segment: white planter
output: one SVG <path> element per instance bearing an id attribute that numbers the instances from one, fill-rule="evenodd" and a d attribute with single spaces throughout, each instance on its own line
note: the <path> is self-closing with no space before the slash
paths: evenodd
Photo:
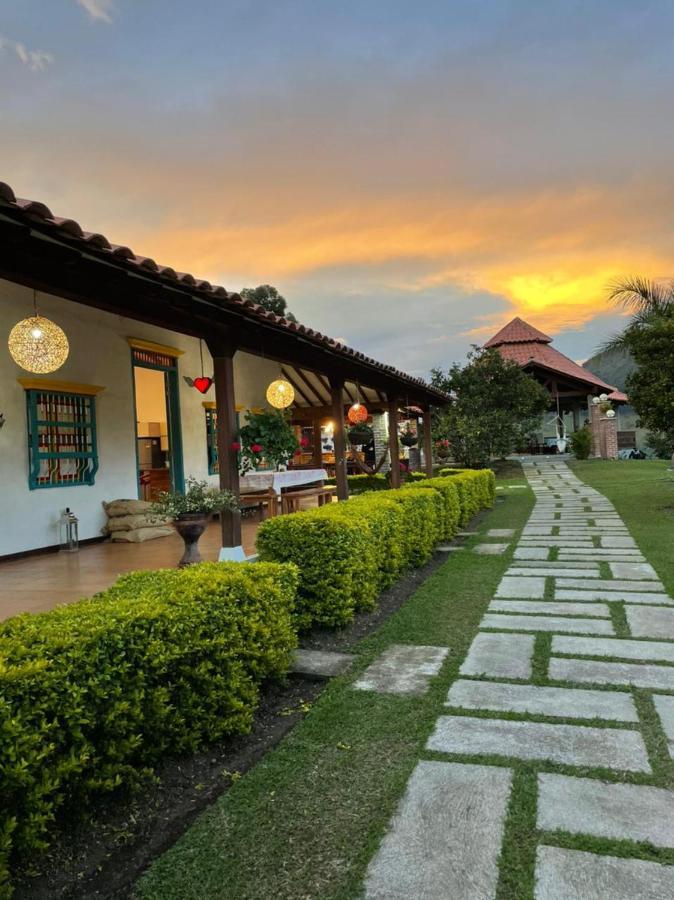
<path id="1" fill-rule="evenodd" d="M 563 453 L 567 451 L 566 450 L 569 441 L 565 438 L 559 438 L 556 442 L 557 448 L 559 453 Z"/>

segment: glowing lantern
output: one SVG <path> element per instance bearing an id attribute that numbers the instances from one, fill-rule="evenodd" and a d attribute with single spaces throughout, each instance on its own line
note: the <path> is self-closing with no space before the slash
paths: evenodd
<path id="1" fill-rule="evenodd" d="M 12 328 L 8 341 L 9 352 L 16 363 L 25 370 L 37 374 L 44 374 L 54 372 L 64 364 L 69 354 L 69 344 L 64 331 L 55 323 L 37 314 L 19 322 Z"/>
<path id="2" fill-rule="evenodd" d="M 359 424 L 367 421 L 368 415 L 368 411 L 366 407 L 358 401 L 349 408 L 347 415 L 348 420 L 353 424 Z"/>
<path id="3" fill-rule="evenodd" d="M 279 409 L 284 409 L 290 406 L 294 402 L 295 393 L 291 384 L 287 380 L 279 379 L 270 383 L 267 390 L 266 395 L 267 400 L 272 407 Z"/>

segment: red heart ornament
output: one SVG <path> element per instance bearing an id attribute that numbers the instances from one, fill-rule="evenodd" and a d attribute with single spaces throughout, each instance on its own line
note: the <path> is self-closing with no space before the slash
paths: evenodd
<path id="1" fill-rule="evenodd" d="M 194 378 L 193 385 L 197 390 L 203 394 L 207 393 L 211 386 L 213 382 L 211 378 L 203 376 Z"/>

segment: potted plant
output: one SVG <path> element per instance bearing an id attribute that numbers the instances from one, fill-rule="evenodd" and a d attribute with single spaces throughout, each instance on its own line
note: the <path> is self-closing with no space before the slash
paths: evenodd
<path id="1" fill-rule="evenodd" d="M 246 424 L 241 427 L 238 440 L 233 447 L 239 455 L 239 469 L 242 474 L 258 468 L 263 461 L 277 470 L 282 466 L 286 466 L 299 447 L 296 435 L 283 411 L 251 410 L 246 415 Z"/>
<path id="2" fill-rule="evenodd" d="M 400 441 L 402 445 L 409 448 L 415 446 L 418 442 L 418 435 L 416 431 L 413 431 L 409 422 L 408 421 L 400 434 Z"/>
<path id="3" fill-rule="evenodd" d="M 363 422 L 362 423 L 358 423 L 349 428 L 348 433 L 349 442 L 355 446 L 368 444 L 374 439 L 374 433 L 372 428 L 367 423 Z"/>
<path id="4" fill-rule="evenodd" d="M 237 509 L 238 503 L 235 495 L 230 492 L 209 487 L 205 481 L 201 481 L 189 476 L 186 481 L 187 485 L 185 492 L 172 491 L 160 492 L 152 508 L 153 514 L 164 519 L 171 519 L 174 527 L 183 540 L 185 548 L 177 567 L 182 567 L 202 561 L 198 548 L 198 542 L 214 512 Z"/>
<path id="5" fill-rule="evenodd" d="M 435 451 L 438 458 L 443 459 L 447 459 L 450 454 L 450 447 L 449 440 L 445 439 L 440 439 L 435 442 Z"/>

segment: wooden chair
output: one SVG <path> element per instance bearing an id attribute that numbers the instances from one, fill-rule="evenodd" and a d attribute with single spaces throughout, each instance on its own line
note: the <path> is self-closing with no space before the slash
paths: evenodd
<path id="1" fill-rule="evenodd" d="M 301 503 L 302 499 L 316 497 L 318 502 L 319 507 L 331 502 L 335 490 L 335 486 L 322 486 L 287 492 L 281 494 L 282 514 L 287 514 L 299 511 L 301 508 Z"/>
<path id="2" fill-rule="evenodd" d="M 263 511 L 263 517 L 268 518 L 275 517 L 278 513 L 278 495 L 271 487 L 269 489 L 262 491 L 242 493 L 240 496 L 240 504 L 242 507 L 247 506 L 261 506 Z"/>

